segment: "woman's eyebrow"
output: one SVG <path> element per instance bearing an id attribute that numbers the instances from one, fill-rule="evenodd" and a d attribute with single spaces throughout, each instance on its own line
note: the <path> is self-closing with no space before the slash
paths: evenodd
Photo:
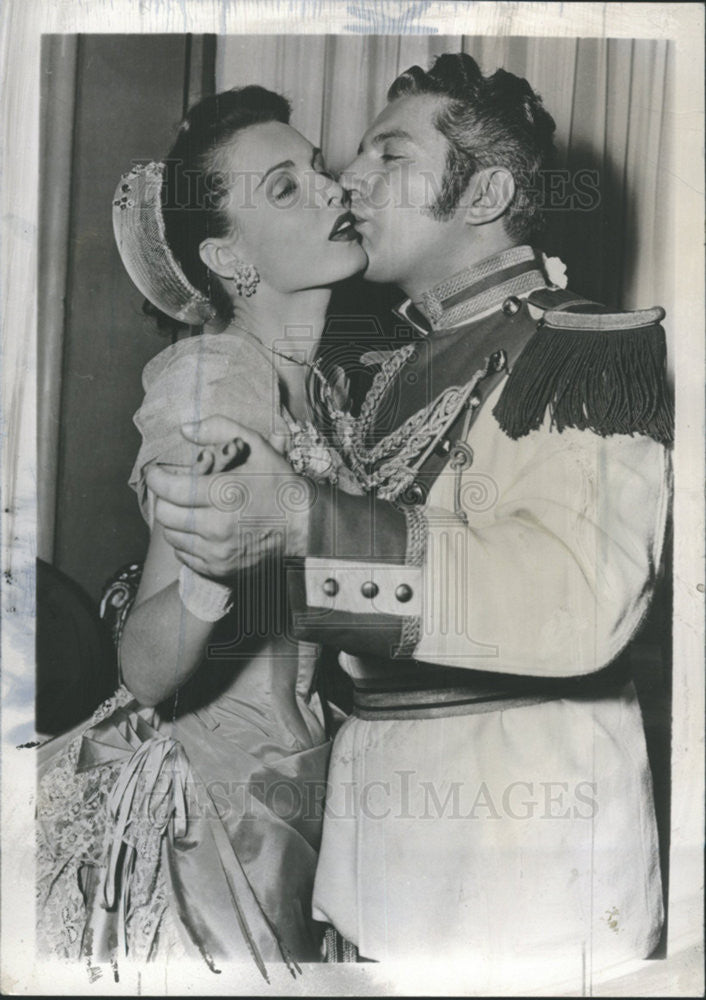
<path id="1" fill-rule="evenodd" d="M 286 160 L 276 164 L 272 166 L 266 171 L 261 180 L 258 184 L 255 189 L 256 190 L 262 185 L 270 174 L 276 170 L 281 168 L 288 167 L 294 167 L 294 162 L 291 160 Z"/>

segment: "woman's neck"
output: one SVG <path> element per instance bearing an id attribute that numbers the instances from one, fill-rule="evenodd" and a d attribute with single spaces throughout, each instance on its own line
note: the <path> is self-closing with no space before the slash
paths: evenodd
<path id="1" fill-rule="evenodd" d="M 330 289 L 315 289 L 290 293 L 282 293 L 261 282 L 251 298 L 238 297 L 234 301 L 233 325 L 248 332 L 270 353 L 284 390 L 285 404 L 296 419 L 307 418 L 307 379 L 323 330 L 327 308 L 331 293 Z"/>

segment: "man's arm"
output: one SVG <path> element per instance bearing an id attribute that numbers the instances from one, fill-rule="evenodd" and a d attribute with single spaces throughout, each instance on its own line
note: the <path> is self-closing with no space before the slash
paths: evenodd
<path id="1" fill-rule="evenodd" d="M 329 644 L 349 652 L 387 657 L 404 654 L 403 637 L 411 622 L 415 622 L 421 610 L 421 569 L 412 556 L 406 515 L 390 503 L 376 499 L 371 495 L 350 495 L 334 487 L 320 488 L 309 515 L 306 559 L 290 560 L 288 584 L 295 638 Z"/>
<path id="2" fill-rule="evenodd" d="M 292 607 L 300 634 L 313 640 L 340 633 L 342 648 L 352 653 L 372 651 L 391 658 L 410 657 L 433 664 L 503 673 L 551 676 L 591 674 L 611 662 L 628 642 L 646 612 L 657 573 L 670 494 L 669 454 L 664 444 L 672 440 L 673 424 L 665 364 L 665 343 L 661 308 L 614 315 L 598 305 L 587 309 L 562 303 L 544 312 L 542 322 L 515 362 L 498 400 L 487 399 L 469 431 L 471 464 L 458 474 L 447 466 L 433 487 L 424 515 L 407 514 L 407 541 L 401 558 L 400 522 L 377 535 L 396 539 L 396 560 L 383 571 L 373 564 L 382 555 L 376 544 L 362 568 L 353 564 L 346 552 L 356 547 L 347 525 L 355 522 L 344 503 L 328 518 L 335 526 L 319 533 L 320 545 L 310 545 L 301 583 L 292 587 Z M 376 521 L 384 522 L 380 505 L 372 506 Z M 319 515 L 312 511 L 311 538 Z M 389 541 L 384 555 L 395 558 Z"/>
<path id="3" fill-rule="evenodd" d="M 434 506 L 402 512 L 391 504 L 366 496 L 349 496 L 331 487 L 317 487 L 307 508 L 289 513 L 276 543 L 271 529 L 263 530 L 264 543 L 278 544 L 288 559 L 290 604 L 296 637 L 335 645 L 348 652 L 385 658 L 410 657 L 435 664 L 496 672 L 545 676 L 581 675 L 600 669 L 618 655 L 646 612 L 657 572 L 669 495 L 669 463 L 667 449 L 647 436 L 614 435 L 604 438 L 589 431 L 550 431 L 548 417 L 543 428 L 515 442 L 501 432 L 487 408 L 482 414 L 472 436 L 477 458 L 460 485 L 465 520 L 454 510 L 455 476 L 447 469 L 433 491 Z M 180 559 L 206 575 L 219 576 L 259 557 L 242 540 L 238 518 L 213 508 L 208 482 L 195 483 L 195 491 L 178 478 L 154 471 L 147 480 L 160 498 L 156 513 Z M 277 477 L 293 478 L 287 464 L 263 439 L 228 420 L 227 437 L 243 436 L 251 452 L 245 467 L 219 477 L 224 496 L 229 485 L 247 493 L 252 514 L 266 524 L 286 517 L 275 501 Z M 474 480 L 492 484 L 491 504 L 474 501 Z M 211 442 L 204 429 L 198 443 Z"/>
<path id="4" fill-rule="evenodd" d="M 225 417 L 213 417 L 183 431 L 193 443 L 216 447 L 235 438 L 248 457 L 239 468 L 213 476 L 174 476 L 155 465 L 147 470 L 146 483 L 156 496 L 155 517 L 179 561 L 202 575 L 217 580 L 230 579 L 234 573 L 258 562 L 276 548 L 287 561 L 293 605 L 296 637 L 331 642 L 339 646 L 386 655 L 397 644 L 419 601 L 419 567 L 410 575 L 404 565 L 409 545 L 406 515 L 392 505 L 369 496 L 352 496 L 326 484 L 313 484 L 295 475 L 286 460 L 255 432 Z M 321 629 L 306 613 L 306 586 L 317 588 L 316 557 L 333 558 L 345 561 L 336 586 L 343 599 L 357 593 L 359 601 L 348 602 L 341 615 L 328 615 Z M 294 504 L 287 499 L 291 490 L 307 495 Z"/>
<path id="5" fill-rule="evenodd" d="M 323 520 L 319 509 L 311 512 L 309 558 L 291 572 L 290 597 L 298 637 L 335 644 L 348 652 L 393 658 L 409 657 L 435 664 L 479 670 L 550 677 L 588 674 L 611 662 L 629 640 L 647 610 L 658 566 L 669 495 L 669 463 L 666 448 L 645 436 L 614 435 L 606 438 L 584 431 L 549 432 L 547 427 L 516 443 L 495 429 L 487 412 L 485 455 L 477 437 L 477 461 L 462 480 L 465 521 L 453 511 L 453 475 L 447 472 L 432 495 L 436 504 L 424 510 L 421 541 L 419 518 L 406 518 L 383 502 L 367 501 L 373 530 L 365 532 L 365 503 L 358 497 L 328 496 Z M 480 500 L 477 487 L 486 483 L 489 495 Z M 367 541 L 367 552 L 357 547 Z"/>

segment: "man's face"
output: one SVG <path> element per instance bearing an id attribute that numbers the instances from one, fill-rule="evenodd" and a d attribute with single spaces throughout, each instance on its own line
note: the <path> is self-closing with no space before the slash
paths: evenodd
<path id="1" fill-rule="evenodd" d="M 414 95 L 400 98 L 388 104 L 364 135 L 356 157 L 343 172 L 341 181 L 351 192 L 351 206 L 369 263 L 364 276 L 371 281 L 396 283 L 412 296 L 432 286 L 457 268 L 458 249 L 469 240 L 469 227 L 465 225 L 461 209 L 450 219 L 441 221 L 434 218 L 431 210 L 440 192 L 447 159 L 447 141 L 434 125 L 435 114 L 443 107 L 443 99 L 428 95 Z"/>

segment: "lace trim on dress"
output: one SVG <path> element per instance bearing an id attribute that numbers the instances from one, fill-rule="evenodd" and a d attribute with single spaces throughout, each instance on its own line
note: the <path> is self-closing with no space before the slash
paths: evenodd
<path id="1" fill-rule="evenodd" d="M 96 939 L 96 930 L 88 921 L 90 905 L 108 869 L 106 863 L 114 832 L 110 822 L 109 799 L 124 764 L 121 760 L 82 770 L 79 761 L 85 734 L 94 726 L 111 717 L 116 710 L 135 701 L 129 691 L 122 687 L 95 710 L 90 724 L 71 741 L 65 752 L 57 754 L 38 784 L 37 823 L 37 942 L 40 950 L 55 957 L 72 960 L 88 955 L 106 961 L 118 955 L 118 941 L 113 938 L 105 942 L 105 949 Z M 135 854 L 131 878 L 131 901 L 125 927 L 125 950 L 136 960 L 149 960 L 163 929 L 161 944 L 174 949 L 177 944 L 175 928 L 163 925 L 167 902 L 166 884 L 161 866 L 158 834 L 146 824 L 135 820 L 127 833 Z"/>

